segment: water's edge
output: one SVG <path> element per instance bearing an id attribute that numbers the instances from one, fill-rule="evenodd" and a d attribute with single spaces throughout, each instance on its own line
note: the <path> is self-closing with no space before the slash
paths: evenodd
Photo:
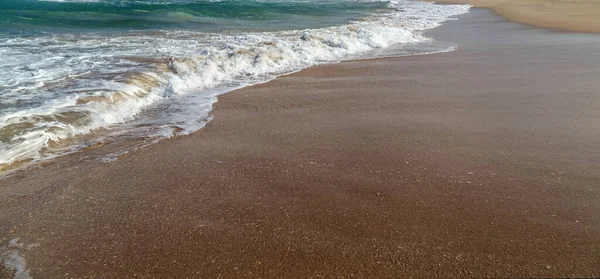
<path id="1" fill-rule="evenodd" d="M 289 75 L 318 65 L 368 59 L 376 59 L 418 55 L 426 55 L 436 53 L 447 52 L 456 50 L 456 44 L 445 42 L 438 43 L 445 46 L 445 48 L 428 51 L 417 51 L 420 45 L 400 44 L 401 48 L 411 47 L 415 48 L 414 53 L 405 49 L 401 52 L 397 52 L 398 48 L 376 49 L 369 52 L 365 55 L 361 55 L 353 57 L 349 60 L 336 60 L 327 62 L 317 63 L 303 67 L 293 71 L 288 71 L 264 80 L 240 85 L 234 88 L 229 88 L 220 92 L 215 92 L 209 104 L 205 109 L 205 115 L 202 115 L 202 121 L 192 129 L 171 129 L 167 136 L 161 130 L 161 136 L 155 137 L 149 136 L 134 138 L 123 138 L 115 137 L 111 139 L 106 138 L 94 141 L 89 141 L 84 145 L 66 151 L 55 156 L 51 156 L 35 160 L 25 160 L 0 167 L 0 176 L 7 176 L 16 173 L 20 170 L 33 166 L 38 165 L 43 162 L 50 163 L 51 160 L 57 157 L 77 153 L 86 160 L 97 161 L 106 163 L 117 160 L 119 156 L 127 153 L 150 145 L 164 139 L 184 136 L 196 132 L 205 126 L 212 118 L 212 104 L 218 101 L 218 96 L 230 93 L 245 87 L 269 82 L 280 77 Z M 102 128 L 84 136 L 91 138 L 97 133 L 103 133 Z M 433 28 L 424 30 L 424 34 L 440 26 L 443 22 Z M 455 18 L 459 15 L 453 15 L 451 19 Z M 177 64 L 181 61 L 175 61 Z"/>

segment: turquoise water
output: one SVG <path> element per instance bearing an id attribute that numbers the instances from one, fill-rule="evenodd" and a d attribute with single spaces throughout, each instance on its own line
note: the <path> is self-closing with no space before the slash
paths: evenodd
<path id="1" fill-rule="evenodd" d="M 420 1 L 400 0 L 390 1 L 346 0 L 239 0 L 221 1 L 191 0 L 74 0 L 50 1 L 28 0 L 4 0 L 0 5 L 0 167 L 16 162 L 46 159 L 78 150 L 90 144 L 116 142 L 132 139 L 147 139 L 151 142 L 167 137 L 189 133 L 201 128 L 211 119 L 212 104 L 218 95 L 248 85 L 267 81 L 278 76 L 318 64 L 386 55 L 410 55 L 454 50 L 452 43 L 437 42 L 423 35 L 424 31 L 436 27 L 455 16 L 467 12 L 470 7 L 459 5 L 437 5 Z"/>
<path id="2" fill-rule="evenodd" d="M 69 32 L 109 31 L 137 29 L 178 29 L 214 32 L 229 30 L 274 30 L 315 28 L 343 24 L 387 9 L 387 2 L 335 1 L 251 1 L 245 0 L 223 1 L 183 0 L 157 0 L 127 1 L 108 0 L 90 1 L 48 1 L 26 0 L 6 0 L 0 4 L 0 23 L 3 32 L 13 33 L 22 31 Z"/>

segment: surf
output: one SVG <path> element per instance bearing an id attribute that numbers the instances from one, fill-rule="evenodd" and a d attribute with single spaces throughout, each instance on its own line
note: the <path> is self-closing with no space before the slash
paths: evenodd
<path id="1" fill-rule="evenodd" d="M 338 1 L 312 2 L 222 2 L 202 2 L 209 6 L 220 5 L 237 7 L 238 11 L 223 15 L 221 19 L 210 18 L 221 29 L 209 28 L 166 28 L 157 30 L 150 26 L 144 29 L 108 32 L 101 27 L 99 31 L 58 32 L 18 36 L 7 34 L 0 36 L 0 58 L 5 62 L 0 68 L 0 109 L 0 165 L 8 166 L 22 162 L 42 160 L 71 152 L 110 138 L 151 137 L 157 139 L 187 134 L 203 127 L 210 118 L 211 105 L 219 95 L 241 87 L 262 82 L 318 64 L 385 55 L 410 55 L 453 50 L 455 45 L 434 41 L 424 36 L 423 31 L 436 27 L 455 16 L 467 12 L 470 7 L 461 5 L 440 5 L 411 1 L 383 2 Z M 294 6 L 301 12 L 311 11 L 311 16 L 326 16 L 335 8 L 343 9 L 337 23 L 333 20 L 325 27 L 304 28 L 305 14 L 295 20 L 286 20 L 278 29 L 267 25 L 282 14 L 289 14 Z M 167 16 L 176 21 L 192 21 L 187 13 L 170 11 Z M 272 8 L 262 9 L 262 17 L 255 15 L 245 18 L 239 10 L 250 11 L 266 6 Z M 254 21 L 252 28 L 232 28 L 239 21 Z M 69 5 L 106 5 L 108 3 L 71 1 Z M 149 1 L 142 2 L 129 8 L 148 9 Z M 167 1 L 156 1 L 155 6 L 175 5 Z M 201 25 L 206 25 L 209 18 L 203 14 Z M 76 139 L 93 133 L 97 138 Z M 357 19 L 346 19 L 347 14 L 359 15 Z M 219 19 L 229 22 L 220 26 Z"/>

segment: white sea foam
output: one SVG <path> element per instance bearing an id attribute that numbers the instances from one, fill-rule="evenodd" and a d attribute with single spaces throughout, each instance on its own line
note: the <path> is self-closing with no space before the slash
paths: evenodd
<path id="1" fill-rule="evenodd" d="M 13 273 L 12 279 L 30 279 L 29 270 L 26 266 L 26 260 L 22 257 L 21 252 L 26 249 L 34 247 L 36 245 L 31 245 L 26 247 L 21 241 L 20 243 L 20 238 L 15 238 L 10 240 L 6 246 L 0 247 L 0 259 L 3 264 L 4 269 L 8 270 Z"/>
<path id="2" fill-rule="evenodd" d="M 8 164 L 20 160 L 44 158 L 61 152 L 60 142 L 102 128 L 106 128 L 108 134 L 122 135 L 126 131 L 137 135 L 161 137 L 191 132 L 202 127 L 208 119 L 212 104 L 218 95 L 248 84 L 263 82 L 282 74 L 299 70 L 316 64 L 370 56 L 373 51 L 408 44 L 433 42 L 422 35 L 422 31 L 436 27 L 451 17 L 467 12 L 470 7 L 462 5 L 438 5 L 430 3 L 410 1 L 392 1 L 390 13 L 345 25 L 318 29 L 270 32 L 214 34 L 185 31 L 130 32 L 120 36 L 93 35 L 57 35 L 29 38 L 13 38 L 0 40 L 0 88 L 3 99 L 0 104 L 0 164 Z M 440 51 L 448 49 L 446 45 L 431 50 Z"/>

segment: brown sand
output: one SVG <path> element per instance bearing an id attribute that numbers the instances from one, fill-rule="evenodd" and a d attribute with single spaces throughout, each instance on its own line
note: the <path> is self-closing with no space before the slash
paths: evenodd
<path id="1" fill-rule="evenodd" d="M 317 67 L 223 96 L 215 106 L 213 122 L 193 135 L 165 141 L 129 154 L 112 163 L 100 164 L 81 158 L 102 148 L 67 156 L 0 181 L 0 231 L 4 241 L 20 236 L 26 245 L 38 245 L 21 251 L 34 278 L 225 278 L 240 277 L 269 278 L 350 277 L 600 277 L 600 93 L 598 44 L 600 38 L 582 34 L 560 34 L 524 28 L 512 23 L 501 23 L 488 11 L 477 10 L 437 31 L 439 36 L 461 42 L 461 50 L 446 54 L 351 62 Z"/>
<path id="2" fill-rule="evenodd" d="M 600 0 L 435 0 L 432 2 L 447 3 L 455 3 L 470 4 L 476 7 L 489 8 L 496 12 L 507 19 L 522 23 L 540 27 L 580 32 L 589 32 L 600 33 Z"/>

